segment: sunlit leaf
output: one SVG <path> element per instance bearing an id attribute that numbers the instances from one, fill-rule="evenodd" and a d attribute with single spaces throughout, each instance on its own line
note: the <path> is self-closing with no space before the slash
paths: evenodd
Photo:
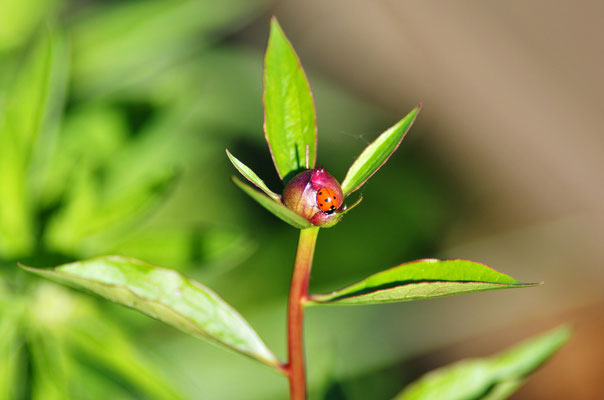
<path id="1" fill-rule="evenodd" d="M 550 358 L 570 337 L 571 333 L 569 327 L 561 327 L 524 342 L 492 357 L 466 360 L 429 372 L 397 395 L 395 400 L 464 400 L 487 399 L 492 400 L 505 399 L 521 386 L 525 378 Z"/>
<path id="2" fill-rule="evenodd" d="M 317 140 L 314 104 L 308 83 L 296 53 L 284 34 L 276 19 L 273 18 L 265 57 L 264 92 L 265 121 L 264 126 L 266 137 L 277 172 L 282 179 L 291 178 L 291 174 L 305 168 L 308 151 L 309 168 L 313 168 L 316 160 L 316 144 Z"/>
<path id="3" fill-rule="evenodd" d="M 231 154 L 227 149 L 226 151 L 227 155 L 237 170 L 251 182 L 264 192 L 275 201 L 281 201 L 281 196 L 271 191 L 266 185 L 263 180 L 258 177 L 257 174 L 244 164 Z"/>
<path id="4" fill-rule="evenodd" d="M 115 302 L 138 310 L 192 335 L 208 339 L 244 354 L 272 367 L 277 367 L 278 361 L 250 326 L 235 310 L 209 289 L 197 282 L 186 278 L 175 271 L 150 265 L 134 259 L 113 256 L 93 259 L 64 265 L 48 270 L 21 266 L 26 270 L 56 281 L 94 292 Z"/>
<path id="5" fill-rule="evenodd" d="M 232 177 L 233 182 L 247 194 L 276 216 L 294 227 L 300 229 L 304 229 L 310 227 L 311 223 L 293 211 L 289 209 L 279 201 L 274 200 L 262 193 L 245 184 L 235 177 Z"/>
<path id="6" fill-rule="evenodd" d="M 538 284 L 520 282 L 506 275 L 496 271 L 482 264 L 466 260 L 444 260 L 426 259 L 403 264 L 375 274 L 357 283 L 347 287 L 330 293 L 310 296 L 311 303 L 335 304 L 370 304 L 412 301 L 459 294 L 501 289 L 533 286 Z"/>
<path id="7" fill-rule="evenodd" d="M 388 159 L 396 150 L 413 123 L 421 107 L 419 105 L 400 121 L 383 133 L 365 149 L 357 159 L 353 163 L 349 169 L 341 185 L 344 195 L 346 196 L 360 188 Z"/>

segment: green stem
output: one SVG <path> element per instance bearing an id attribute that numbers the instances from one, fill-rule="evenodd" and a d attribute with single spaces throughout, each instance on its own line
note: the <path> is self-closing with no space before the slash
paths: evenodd
<path id="1" fill-rule="evenodd" d="M 285 367 L 288 376 L 290 389 L 290 400 L 305 400 L 307 395 L 305 371 L 304 343 L 303 338 L 304 306 L 308 296 L 308 285 L 319 227 L 313 227 L 301 230 L 295 262 L 289 297 L 288 310 L 288 362 Z"/>

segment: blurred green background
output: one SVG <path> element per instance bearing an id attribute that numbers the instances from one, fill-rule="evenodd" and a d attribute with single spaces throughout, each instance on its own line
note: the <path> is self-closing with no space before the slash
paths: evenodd
<path id="1" fill-rule="evenodd" d="M 307 342 L 312 399 L 387 399 L 424 371 L 463 357 L 486 355 L 559 321 L 573 321 L 578 331 L 570 345 L 517 398 L 569 398 L 552 383 L 582 389 L 577 398 L 597 398 L 603 348 L 593 321 L 602 321 L 600 231 L 593 222 L 601 220 L 601 179 L 582 175 L 600 159 L 588 124 L 577 132 L 572 147 L 557 132 L 571 122 L 547 119 L 566 106 L 567 89 L 531 79 L 549 59 L 549 43 L 531 30 L 509 39 L 498 24 L 487 28 L 468 22 L 494 20 L 506 27 L 532 20 L 533 11 L 519 5 L 503 16 L 495 5 L 471 6 L 466 14 L 454 6 L 402 5 L 387 1 L 364 4 L 231 0 L 131 1 L 3 0 L 0 11 L 0 399 L 285 399 L 287 380 L 252 361 L 183 334 L 135 312 L 18 272 L 16 262 L 43 267 L 104 254 L 126 255 L 179 270 L 214 289 L 245 316 L 278 355 L 285 354 L 285 304 L 298 233 L 241 194 L 228 178 L 236 172 L 224 154 L 227 147 L 278 192 L 282 190 L 262 133 L 262 60 L 270 16 L 276 14 L 300 55 L 314 93 L 319 130 L 318 162 L 341 180 L 353 159 L 371 140 L 423 100 L 424 110 L 400 149 L 363 189 L 364 203 L 334 228 L 320 232 L 310 291 L 329 291 L 404 261 L 429 257 L 474 258 L 524 281 L 547 281 L 543 288 L 480 294 L 426 302 L 368 307 L 316 308 L 308 311 Z M 516 109 L 519 96 L 540 105 L 527 115 Z M 538 50 L 529 56 L 513 47 L 527 40 Z M 551 24 L 569 13 L 562 7 L 548 11 Z M 558 60 L 554 69 L 564 75 L 573 65 Z M 597 189 L 572 197 L 595 179 Z M 578 168 L 578 179 L 557 167 Z M 484 43 L 474 38 L 472 28 L 484 32 Z M 584 366 L 582 374 L 569 371 L 570 364 Z M 490 77 L 493 56 L 500 73 Z M 549 111 L 538 99 L 555 103 Z M 584 64 L 587 76 L 595 60 Z"/>

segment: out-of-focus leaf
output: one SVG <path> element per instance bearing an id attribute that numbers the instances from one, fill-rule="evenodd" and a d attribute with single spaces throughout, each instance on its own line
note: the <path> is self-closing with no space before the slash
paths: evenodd
<path id="1" fill-rule="evenodd" d="M 96 104 L 77 108 L 71 111 L 65 121 L 58 139 L 57 148 L 49 162 L 48 169 L 41 192 L 41 202 L 45 205 L 56 203 L 60 197 L 64 195 L 69 187 L 66 183 L 71 182 L 81 168 L 74 169 L 74 165 L 83 165 L 98 168 L 107 163 L 112 156 L 125 146 L 128 132 L 126 120 L 124 116 L 114 108 L 103 105 Z"/>
<path id="2" fill-rule="evenodd" d="M 371 304 L 412 301 L 445 296 L 491 290 L 535 286 L 539 283 L 527 283 L 521 282 L 481 264 L 467 260 L 446 260 L 426 259 L 403 264 L 375 274 L 357 283 L 347 287 L 330 293 L 318 295 L 312 295 L 310 299 L 311 303 L 324 304 Z"/>
<path id="3" fill-rule="evenodd" d="M 31 354 L 33 374 L 32 391 L 32 399 L 37 400 L 63 400 L 69 397 L 69 371 L 72 361 L 67 353 L 63 343 L 54 334 L 45 334 L 39 332 L 30 336 L 28 343 Z"/>
<path id="4" fill-rule="evenodd" d="M 243 183 L 237 178 L 233 176 L 232 178 L 233 182 L 247 194 L 255 200 L 261 205 L 280 219 L 296 228 L 301 229 L 310 228 L 311 223 L 293 211 L 289 209 L 280 202 L 274 200 L 262 193 Z"/>
<path id="5" fill-rule="evenodd" d="M 231 154 L 227 148 L 226 152 L 229 159 L 233 164 L 238 171 L 252 183 L 267 194 L 271 198 L 276 201 L 281 201 L 281 196 L 271 191 L 266 185 L 263 180 L 258 177 L 257 174 L 244 164 Z"/>
<path id="6" fill-rule="evenodd" d="M 255 242 L 240 232 L 228 229 L 211 227 L 189 228 L 167 227 L 154 227 L 152 228 L 144 228 L 130 235 L 122 241 L 110 248 L 109 252 L 147 260 L 153 264 L 160 265 L 172 262 L 185 268 L 192 266 L 201 266 L 203 275 L 218 273 L 222 273 L 239 264 L 250 256 L 257 246 Z"/>
<path id="7" fill-rule="evenodd" d="M 52 13 L 62 1 L 60 0 L 4 0 L 0 2 L 0 53 L 5 50 L 16 47 L 30 39 L 32 33 L 40 23 Z"/>
<path id="8" fill-rule="evenodd" d="M 65 59 L 67 55 L 64 51 L 57 51 L 63 44 L 60 35 L 45 34 L 38 42 L 23 65 L 6 97 L 7 101 L 3 109 L 0 109 L 0 196 L 2 203 L 0 210 L 0 252 L 9 257 L 27 253 L 33 244 L 33 205 L 35 201 L 28 192 L 29 184 L 28 173 L 33 154 L 49 109 L 53 109 L 53 103 L 56 99 L 57 92 L 62 93 L 62 89 L 56 90 L 54 78 L 58 69 L 67 67 Z M 57 57 L 59 53 L 64 57 Z"/>
<path id="9" fill-rule="evenodd" d="M 70 320 L 69 327 L 65 332 L 65 336 L 70 345 L 75 347 L 95 362 L 106 367 L 131 383 L 150 398 L 158 399 L 177 399 L 182 398 L 148 363 L 139 354 L 132 343 L 125 337 L 117 327 L 104 320 L 105 318 L 94 312 L 90 311 L 77 318 Z"/>
<path id="10" fill-rule="evenodd" d="M 204 338 L 242 353 L 267 365 L 275 368 L 279 365 L 278 361 L 250 326 L 236 311 L 213 292 L 199 283 L 188 279 L 173 270 L 156 267 L 134 259 L 119 257 L 102 257 L 64 265 L 48 270 L 22 267 L 26 270 L 56 281 L 72 286 L 89 290 L 120 304 L 131 307 L 195 336 Z"/>
<path id="11" fill-rule="evenodd" d="M 16 391 L 20 360 L 19 355 L 19 327 L 20 327 L 18 319 L 13 316 L 10 310 L 5 309 L 13 305 L 2 303 L 0 322 L 0 358 L 2 361 L 0 364 L 0 400 L 10 400 L 17 397 Z"/>
<path id="12" fill-rule="evenodd" d="M 100 250 L 115 242 L 120 233 L 131 228 L 133 222 L 139 219 L 163 199 L 167 188 L 173 180 L 174 176 L 173 171 L 167 170 L 155 176 L 151 176 L 123 193 L 116 193 L 112 196 L 107 194 L 100 185 L 98 177 L 94 174 L 94 170 L 87 165 L 83 163 L 77 171 L 66 198 L 65 204 L 52 218 L 45 233 L 45 240 L 51 249 L 70 253 L 86 255 L 98 254 Z"/>
<path id="13" fill-rule="evenodd" d="M 266 137 L 277 172 L 282 179 L 291 178 L 291 174 L 306 167 L 306 159 L 308 150 L 309 168 L 314 168 L 316 160 L 316 149 L 317 137 L 314 105 L 309 85 L 299 60 L 292 46 L 285 36 L 276 19 L 273 17 L 265 58 L 264 87 L 264 96 L 265 118 L 264 127 Z"/>
<path id="14" fill-rule="evenodd" d="M 460 400 L 466 400 L 485 399 L 494 400 L 506 398 L 522 385 L 525 378 L 550 358 L 570 337 L 571 333 L 569 327 L 561 327 L 531 339 L 499 354 L 489 358 L 465 360 L 433 371 L 428 373 L 412 384 L 396 396 L 395 400 L 421 400 L 425 399 Z"/>
<path id="15" fill-rule="evenodd" d="M 79 363 L 74 366 L 72 381 L 74 384 L 70 398 L 81 400 L 114 399 L 119 400 L 136 400 L 141 398 L 141 394 L 122 382 L 115 379 L 108 379 L 97 371 L 94 366 L 83 363 Z"/>
<path id="16" fill-rule="evenodd" d="M 45 282 L 37 287 L 30 299 L 27 311 L 29 336 L 39 355 L 40 361 L 49 371 L 43 370 L 38 373 L 43 380 L 52 380 L 54 373 L 61 374 L 56 377 L 59 384 L 66 375 L 69 379 L 69 387 L 61 390 L 67 390 L 68 396 L 63 398 L 94 398 L 89 395 L 85 396 L 76 395 L 85 383 L 73 378 L 72 374 L 83 368 L 81 356 L 86 360 L 83 364 L 91 361 L 111 372 L 149 398 L 158 399 L 175 399 L 181 397 L 141 356 L 132 343 L 129 342 L 116 325 L 109 322 L 94 306 L 88 297 L 74 295 L 61 286 Z M 109 386 L 103 391 L 109 395 L 101 398 L 118 398 L 119 388 Z"/>
<path id="17" fill-rule="evenodd" d="M 346 196 L 360 188 L 388 159 L 398 147 L 415 120 L 421 106 L 418 106 L 400 121 L 383 133 L 367 147 L 353 163 L 349 169 L 342 183 L 342 190 L 345 196 Z"/>
<path id="18" fill-rule="evenodd" d="M 225 34 L 233 30 L 233 25 L 262 8 L 266 1 L 226 0 L 218 2 L 207 0 L 186 0 L 170 1 L 152 0 L 141 2 L 123 2 L 99 9 L 87 14 L 78 21 L 73 29 L 74 47 L 74 87 L 77 92 L 88 94 L 104 94 L 134 83 L 147 80 L 175 62 L 184 59 L 219 38 L 221 33 Z"/>

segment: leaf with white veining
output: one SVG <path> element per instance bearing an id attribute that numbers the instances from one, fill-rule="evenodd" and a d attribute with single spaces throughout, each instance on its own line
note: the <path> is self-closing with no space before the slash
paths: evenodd
<path id="1" fill-rule="evenodd" d="M 206 338 L 213 342 L 224 345 L 277 369 L 279 362 L 241 315 L 210 289 L 195 281 L 185 277 L 176 271 L 151 265 L 135 259 L 115 256 L 106 256 L 59 266 L 52 269 L 40 269 L 22 266 L 26 270 L 55 281 L 96 293 L 115 302 L 138 310 L 194 336 Z"/>

